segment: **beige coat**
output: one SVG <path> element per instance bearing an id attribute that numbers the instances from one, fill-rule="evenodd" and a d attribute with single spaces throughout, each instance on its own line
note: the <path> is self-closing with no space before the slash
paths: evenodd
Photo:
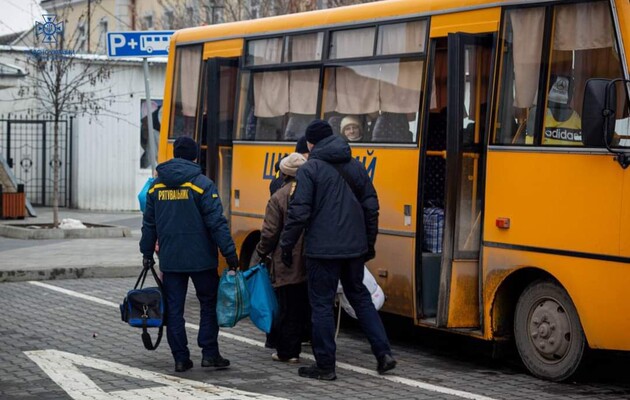
<path id="1" fill-rule="evenodd" d="M 285 177 L 285 182 L 282 187 L 275 192 L 268 202 L 261 232 L 261 238 L 256 248 L 257 253 L 267 255 L 271 258 L 271 264 L 269 267 L 272 283 L 274 287 L 278 287 L 291 284 L 301 283 L 306 281 L 306 273 L 305 262 L 303 254 L 303 235 L 300 237 L 293 250 L 293 261 L 291 267 L 287 268 L 283 263 L 281 259 L 282 250 L 279 245 L 279 240 L 284 224 L 286 218 L 291 191 L 295 183 L 294 177 Z"/>

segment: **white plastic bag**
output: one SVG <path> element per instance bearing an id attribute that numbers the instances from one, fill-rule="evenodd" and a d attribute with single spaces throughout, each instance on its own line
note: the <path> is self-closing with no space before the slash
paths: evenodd
<path id="1" fill-rule="evenodd" d="M 385 298 L 384 292 L 366 266 L 364 266 L 364 272 L 363 283 L 366 287 L 372 298 L 372 301 L 377 311 L 384 305 Z M 340 281 L 338 285 L 337 293 L 339 297 L 340 304 L 347 314 L 356 319 L 356 314 L 349 302 L 343 291 L 343 288 Z"/>

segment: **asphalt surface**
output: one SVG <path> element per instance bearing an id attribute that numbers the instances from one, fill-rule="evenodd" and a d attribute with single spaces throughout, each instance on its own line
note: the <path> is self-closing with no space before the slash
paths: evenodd
<path id="1" fill-rule="evenodd" d="M 375 372 L 376 362 L 358 325 L 348 317 L 342 318 L 338 347 L 337 382 L 324 382 L 301 378 L 297 374 L 297 366 L 271 361 L 272 350 L 263 347 L 265 336 L 245 319 L 234 328 L 221 330 L 220 345 L 223 356 L 231 360 L 232 366 L 227 370 L 215 371 L 200 367 L 200 351 L 195 344 L 199 311 L 192 284 L 189 289 L 187 304 L 188 337 L 195 368 L 184 373 L 175 373 L 166 338 L 155 352 L 143 349 L 139 331 L 121 322 L 117 306 L 134 283 L 140 258 L 138 244 L 141 215 L 137 213 L 98 213 L 79 211 L 63 211 L 62 216 L 89 222 L 125 226 L 131 229 L 133 237 L 111 239 L 27 240 L 0 238 L 0 321 L 0 399 L 243 399 L 247 398 L 332 399 L 630 399 L 630 355 L 607 352 L 591 353 L 590 362 L 579 376 L 567 383 L 546 382 L 528 375 L 511 346 L 502 347 L 502 358 L 494 359 L 495 349 L 491 344 L 457 335 L 413 327 L 409 320 L 383 315 L 398 366 L 391 374 L 380 376 Z M 44 223 L 50 216 L 50 209 L 38 209 L 39 215 L 32 223 Z M 310 348 L 305 346 L 301 365 L 310 365 L 312 358 Z M 89 271 L 100 271 L 101 277 L 88 279 Z M 31 271 L 19 277 L 17 271 Z M 2 221 L 16 224 L 23 221 Z"/>

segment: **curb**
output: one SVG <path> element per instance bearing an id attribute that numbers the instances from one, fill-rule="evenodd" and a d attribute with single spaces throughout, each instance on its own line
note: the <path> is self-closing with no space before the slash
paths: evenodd
<path id="1" fill-rule="evenodd" d="M 137 277 L 142 269 L 142 267 L 136 264 L 132 266 L 117 266 L 107 267 L 99 266 L 56 268 L 0 271 L 0 283 L 7 282 L 54 280 L 92 278 L 116 278 Z"/>
<path id="2" fill-rule="evenodd" d="M 87 229 L 30 229 L 25 227 L 38 224 L 24 224 L 18 225 L 0 224 L 0 236 L 18 239 L 39 239 L 66 239 L 89 238 L 109 238 L 132 237 L 131 230 L 125 227 L 101 225 L 95 225 Z"/>

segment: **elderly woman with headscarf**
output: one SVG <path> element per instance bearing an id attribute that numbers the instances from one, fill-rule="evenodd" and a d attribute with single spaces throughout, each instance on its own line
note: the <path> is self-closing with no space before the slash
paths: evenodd
<path id="1" fill-rule="evenodd" d="M 298 363 L 301 350 L 301 340 L 304 327 L 308 322 L 307 318 L 310 314 L 307 291 L 305 262 L 302 255 L 302 237 L 293 250 L 291 267 L 287 267 L 282 261 L 282 251 L 278 244 L 280 235 L 283 229 L 290 197 L 295 189 L 296 182 L 295 178 L 298 168 L 306 162 L 306 158 L 302 154 L 292 153 L 280 161 L 280 170 L 285 177 L 282 186 L 272 196 L 268 202 L 261 232 L 261 238 L 255 250 L 263 261 L 269 256 L 270 260 L 269 267 L 279 304 L 279 311 L 278 320 L 274 324 L 277 329 L 276 346 L 277 353 L 272 354 L 272 360 L 290 363 Z"/>

